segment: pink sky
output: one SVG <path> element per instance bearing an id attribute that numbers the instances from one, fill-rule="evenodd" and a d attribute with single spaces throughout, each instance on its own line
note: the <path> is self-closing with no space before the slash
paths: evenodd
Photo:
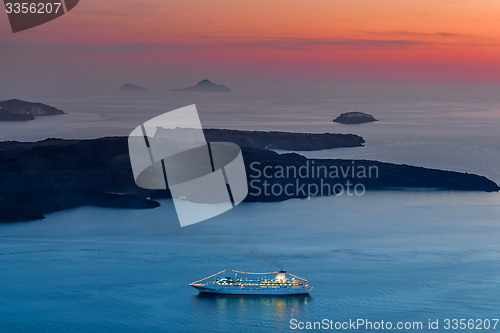
<path id="1" fill-rule="evenodd" d="M 498 26 L 499 0 L 427 0 L 413 1 L 391 0 L 359 0 L 345 1 L 325 0 L 251 1 L 207 0 L 185 1 L 144 0 L 138 1 L 114 0 L 103 1 L 85 0 L 63 17 L 28 31 L 12 34 L 5 13 L 0 14 L 0 42 L 2 46 L 1 58 L 3 78 L 19 84 L 26 80 L 71 81 L 81 78 L 82 82 L 135 80 L 139 82 L 164 78 L 243 77 L 289 79 L 349 80 L 454 81 L 500 81 L 500 30 Z"/>

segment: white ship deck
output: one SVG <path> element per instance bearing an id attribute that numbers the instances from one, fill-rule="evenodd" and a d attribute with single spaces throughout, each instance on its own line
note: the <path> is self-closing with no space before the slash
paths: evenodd
<path id="1" fill-rule="evenodd" d="M 261 276 L 273 274 L 278 274 L 273 278 L 264 277 L 255 279 L 223 277 L 223 278 L 215 277 L 227 271 L 225 270 L 190 284 L 193 288 L 197 289 L 200 293 L 215 294 L 250 295 L 300 295 L 309 294 L 314 287 L 309 284 L 307 280 L 300 278 L 284 271 L 261 273 L 254 273 L 235 271 L 232 272 L 239 273 L 257 275 Z M 214 277 L 214 280 L 203 283 L 202 282 Z M 290 278 L 286 276 L 290 274 Z"/>

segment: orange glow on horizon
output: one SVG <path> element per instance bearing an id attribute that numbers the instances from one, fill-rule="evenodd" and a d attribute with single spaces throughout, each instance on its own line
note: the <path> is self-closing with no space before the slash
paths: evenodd
<path id="1" fill-rule="evenodd" d="M 364 68 L 375 73 L 382 70 L 407 75 L 412 80 L 411 73 L 428 71 L 431 76 L 441 68 L 453 80 L 463 75 L 464 80 L 500 80 L 500 30 L 498 26 L 499 0 L 470 1 L 426 0 L 412 2 L 397 0 L 356 0 L 350 1 L 318 0 L 313 2 L 305 0 L 257 0 L 245 2 L 225 0 L 215 2 L 203 0 L 185 1 L 146 0 L 142 1 L 111 0 L 107 1 L 85 0 L 72 13 L 39 28 L 20 34 L 1 34 L 1 41 L 15 44 L 32 44 L 40 46 L 39 60 L 54 55 L 42 45 L 53 45 L 59 56 L 68 62 L 84 57 L 90 64 L 130 64 L 143 62 L 163 68 L 170 66 L 219 68 L 223 72 L 238 70 L 239 75 L 259 68 L 264 74 L 274 70 L 277 75 L 284 70 L 296 70 L 302 76 L 316 76 L 318 72 L 335 73 L 335 69 Z"/>

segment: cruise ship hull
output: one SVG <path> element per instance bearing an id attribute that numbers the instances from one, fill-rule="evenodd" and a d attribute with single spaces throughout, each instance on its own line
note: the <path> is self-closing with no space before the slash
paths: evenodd
<path id="1" fill-rule="evenodd" d="M 255 287 L 224 286 L 217 286 L 195 285 L 191 286 L 196 289 L 201 293 L 208 294 L 215 294 L 238 295 L 304 295 L 309 294 L 311 290 L 312 292 L 313 286 L 304 287 L 306 286 L 288 287 L 267 288 Z"/>

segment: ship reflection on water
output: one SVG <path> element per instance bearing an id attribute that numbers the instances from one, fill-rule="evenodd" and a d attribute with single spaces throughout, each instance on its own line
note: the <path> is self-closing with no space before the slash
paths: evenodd
<path id="1" fill-rule="evenodd" d="M 312 301 L 312 297 L 309 295 L 268 296 L 264 295 L 237 295 L 203 294 L 203 293 L 192 297 L 192 306 L 198 310 L 210 311 L 212 315 L 224 318 L 246 317 L 252 314 L 260 314 L 256 318 L 268 317 L 281 322 L 285 321 L 290 317 L 294 318 L 301 317 L 304 313 L 308 304 Z"/>

